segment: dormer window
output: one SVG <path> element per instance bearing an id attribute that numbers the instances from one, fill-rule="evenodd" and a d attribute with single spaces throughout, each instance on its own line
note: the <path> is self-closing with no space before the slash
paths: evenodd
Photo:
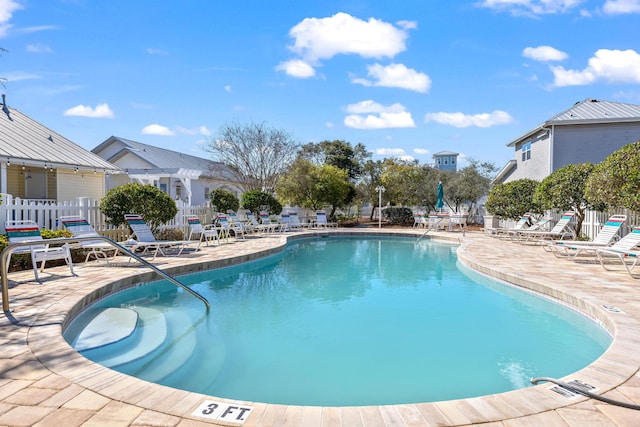
<path id="1" fill-rule="evenodd" d="M 530 160 L 531 156 L 531 141 L 524 143 L 523 142 L 521 150 L 522 154 L 522 161 Z"/>

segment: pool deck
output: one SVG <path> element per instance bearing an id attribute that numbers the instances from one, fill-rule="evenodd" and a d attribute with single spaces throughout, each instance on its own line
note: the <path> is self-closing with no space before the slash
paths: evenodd
<path id="1" fill-rule="evenodd" d="M 61 330 L 70 315 L 105 293 L 142 280 L 155 279 L 147 268 L 119 259 L 118 265 L 106 266 L 93 262 L 75 265 L 76 277 L 71 276 L 67 267 L 46 268 L 41 283 L 33 282 L 32 270 L 10 274 L 9 300 L 12 310 L 0 317 L 0 426 L 182 426 L 233 425 L 264 427 L 279 426 L 343 426 L 347 427 L 460 426 L 466 425 L 501 426 L 640 426 L 640 411 L 624 408 L 581 396 L 567 397 L 550 390 L 549 383 L 505 393 L 459 400 L 415 404 L 359 407 L 304 407 L 232 401 L 174 389 L 132 378 L 93 363 L 78 354 L 62 339 Z M 594 263 L 577 263 L 555 257 L 538 246 L 526 245 L 490 238 L 479 232 L 438 232 L 427 237 L 460 241 L 459 256 L 462 262 L 488 275 L 538 291 L 578 308 L 607 327 L 614 335 L 613 343 L 603 356 L 587 367 L 562 379 L 577 379 L 596 387 L 594 392 L 610 398 L 638 405 L 640 400 L 640 279 L 631 278 L 625 271 L 611 272 Z M 200 252 L 181 256 L 156 258 L 154 264 L 175 274 L 207 265 L 223 265 L 279 250 L 286 242 L 285 234 L 277 234 L 205 248 Z M 215 401 L 228 409 L 223 418 L 195 411 L 206 401 Z M 379 231 L 370 228 L 335 230 L 352 234 Z M 384 229 L 386 233 L 420 235 L 421 231 Z M 252 408 L 243 423 L 233 417 L 246 415 L 241 408 Z"/>

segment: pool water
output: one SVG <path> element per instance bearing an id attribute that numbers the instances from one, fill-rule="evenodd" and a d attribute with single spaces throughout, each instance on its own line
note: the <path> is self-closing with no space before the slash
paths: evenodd
<path id="1" fill-rule="evenodd" d="M 108 297 L 82 313 L 63 334 L 71 344 L 89 321 L 108 306 L 140 311 L 137 332 L 115 343 L 81 352 L 87 357 L 119 371 L 168 386 L 236 400 L 312 406 L 351 406 L 411 403 L 466 398 L 527 387 L 532 376 L 562 377 L 585 367 L 601 355 L 611 342 L 609 333 L 589 319 L 554 302 L 480 276 L 457 263 L 456 246 L 422 239 L 358 237 L 309 239 L 290 244 L 282 254 L 238 266 L 180 277 L 211 302 L 211 311 L 207 317 L 202 302 L 165 281 L 142 286 Z M 166 323 L 163 332 L 157 332 L 158 319 Z M 145 310 L 162 314 L 149 317 Z"/>

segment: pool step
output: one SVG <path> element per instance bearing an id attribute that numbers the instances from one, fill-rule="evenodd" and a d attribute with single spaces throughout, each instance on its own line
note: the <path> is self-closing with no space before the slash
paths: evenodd
<path id="1" fill-rule="evenodd" d="M 167 338 L 167 322 L 163 313 L 156 309 L 141 307 L 135 307 L 130 309 L 118 309 L 121 310 L 127 310 L 135 312 L 137 316 L 137 324 L 134 330 L 124 338 L 102 345 L 96 346 L 80 352 L 89 359 L 108 367 L 113 368 L 140 359 L 153 352 L 163 344 Z"/>

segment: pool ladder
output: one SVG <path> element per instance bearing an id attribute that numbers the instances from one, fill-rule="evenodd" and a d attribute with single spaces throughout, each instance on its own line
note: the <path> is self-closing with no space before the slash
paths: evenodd
<path id="1" fill-rule="evenodd" d="M 139 256 L 129 249 L 120 245 L 109 238 L 102 236 L 91 236 L 89 237 L 80 237 L 64 238 L 46 239 L 43 244 L 67 244 L 71 242 L 94 241 L 100 240 L 107 243 L 144 265 L 148 267 L 153 271 L 202 301 L 205 305 L 207 314 L 209 314 L 210 308 L 210 304 L 206 298 L 179 281 L 175 278 Z M 0 256 L 0 266 L 2 293 L 2 299 L 3 311 L 6 313 L 10 311 L 8 289 L 8 261 L 10 256 L 16 248 L 31 246 L 35 244 L 42 245 L 42 241 L 35 242 L 22 242 L 9 244 L 2 252 Z"/>

